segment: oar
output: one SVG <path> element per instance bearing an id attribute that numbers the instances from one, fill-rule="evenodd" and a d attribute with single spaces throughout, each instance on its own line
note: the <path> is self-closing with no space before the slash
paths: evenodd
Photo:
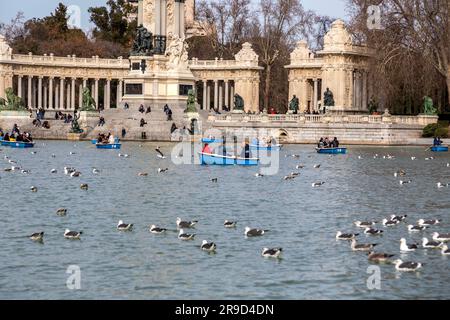
<path id="1" fill-rule="evenodd" d="M 425 149 L 425 151 L 429 151 L 432 147 L 427 147 L 429 148 Z"/>

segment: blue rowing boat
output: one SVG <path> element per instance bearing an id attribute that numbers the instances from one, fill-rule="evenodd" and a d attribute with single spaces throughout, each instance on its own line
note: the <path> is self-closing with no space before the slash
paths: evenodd
<path id="1" fill-rule="evenodd" d="M 347 150 L 346 148 L 316 148 L 317 153 L 322 154 L 346 154 Z"/>
<path id="2" fill-rule="evenodd" d="M 279 151 L 284 146 L 280 144 L 268 146 L 265 146 L 253 144 L 249 147 L 253 150 L 257 150 L 274 151 Z"/>
<path id="3" fill-rule="evenodd" d="M 14 141 L 6 141 L 2 140 L 1 143 L 2 146 L 8 146 L 12 148 L 32 148 L 34 147 L 34 143 L 32 142 L 24 142 L 18 141 L 20 142 Z"/>
<path id="4" fill-rule="evenodd" d="M 259 158 L 248 158 L 224 156 L 215 154 L 208 154 L 200 152 L 199 151 L 200 161 L 202 165 L 221 165 L 226 166 L 230 165 L 249 166 L 255 166 L 259 165 Z"/>
<path id="5" fill-rule="evenodd" d="M 91 142 L 93 144 L 97 144 L 98 140 L 96 139 L 92 139 Z"/>
<path id="6" fill-rule="evenodd" d="M 108 144 L 98 144 L 97 142 L 96 147 L 98 149 L 119 149 L 121 148 L 121 144 L 120 143 Z"/>
<path id="7" fill-rule="evenodd" d="M 224 141 L 223 139 L 207 138 L 203 138 L 202 141 L 202 143 L 210 144 L 217 143 L 223 143 Z"/>
<path id="8" fill-rule="evenodd" d="M 433 146 L 432 148 L 431 146 L 431 151 L 434 152 L 447 152 L 449 151 L 449 147 L 447 146 Z"/>

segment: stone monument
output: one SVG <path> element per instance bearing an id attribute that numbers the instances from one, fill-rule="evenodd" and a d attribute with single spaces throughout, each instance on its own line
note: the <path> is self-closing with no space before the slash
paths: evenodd
<path id="1" fill-rule="evenodd" d="M 127 102 L 131 108 L 136 108 L 141 104 L 149 104 L 156 107 L 161 107 L 167 104 L 174 110 L 178 109 L 182 111 L 185 108 L 189 90 L 194 88 L 195 80 L 193 75 L 188 66 L 188 56 L 185 32 L 184 5 L 185 0 L 138 0 L 138 27 L 136 36 L 130 56 L 130 70 L 128 76 L 123 79 L 125 88 L 123 102 Z"/>
<path id="2" fill-rule="evenodd" d="M 233 113 L 240 114 L 244 113 L 244 106 L 245 108 L 244 100 L 239 94 L 235 94 L 234 97 L 234 103 L 233 101 L 234 106 L 232 112 Z"/>

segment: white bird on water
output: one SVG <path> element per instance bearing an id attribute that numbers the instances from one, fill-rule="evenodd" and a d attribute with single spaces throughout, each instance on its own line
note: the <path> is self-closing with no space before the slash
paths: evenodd
<path id="1" fill-rule="evenodd" d="M 441 223 L 443 221 L 438 219 L 428 220 L 420 219 L 417 221 L 418 225 L 423 226 L 433 226 Z"/>
<path id="2" fill-rule="evenodd" d="M 213 242 L 208 242 L 207 240 L 203 240 L 202 245 L 201 243 L 201 248 L 202 250 L 210 253 L 215 251 L 217 247 L 215 243 Z"/>
<path id="3" fill-rule="evenodd" d="M 422 240 L 422 244 L 423 248 L 428 249 L 440 249 L 444 244 L 442 242 L 436 241 L 429 241 L 428 239 L 424 237 Z"/>
<path id="4" fill-rule="evenodd" d="M 186 241 L 193 240 L 196 234 L 191 234 L 185 233 L 183 229 L 180 229 L 178 237 L 181 240 Z"/>
<path id="5" fill-rule="evenodd" d="M 400 240 L 400 251 L 403 252 L 411 252 L 416 250 L 417 248 L 418 250 L 418 245 L 416 244 L 407 244 L 405 237 Z"/>
<path id="6" fill-rule="evenodd" d="M 281 248 L 263 248 L 262 252 L 262 256 L 266 258 L 273 258 L 277 259 L 281 258 L 281 253 L 282 255 L 283 249 Z"/>
<path id="7" fill-rule="evenodd" d="M 419 270 L 419 269 L 423 267 L 423 265 L 422 263 L 412 262 L 403 262 L 403 261 L 399 259 L 394 261 L 395 266 L 396 270 L 404 272 L 415 272 Z"/>

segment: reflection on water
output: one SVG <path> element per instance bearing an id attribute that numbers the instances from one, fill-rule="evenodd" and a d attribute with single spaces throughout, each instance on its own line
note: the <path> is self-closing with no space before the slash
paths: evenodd
<path id="1" fill-rule="evenodd" d="M 280 152 L 280 172 L 275 176 L 255 178 L 256 168 L 228 167 L 175 166 L 170 161 L 157 159 L 154 150 L 156 144 L 125 143 L 120 152 L 130 154 L 129 158 L 117 157 L 119 151 L 97 150 L 87 142 L 74 143 L 68 142 L 38 142 L 34 156 L 28 150 L 1 149 L 0 169 L 12 166 L 3 157 L 7 155 L 25 169 L 31 170 L 31 174 L 1 172 L 2 202 L 0 211 L 2 218 L 0 274 L 0 299 L 79 299 L 169 299 L 410 299 L 419 298 L 448 299 L 449 258 L 441 256 L 440 251 L 422 250 L 404 255 L 399 253 L 399 239 L 405 237 L 411 242 L 420 241 L 423 235 L 430 236 L 433 231 L 450 232 L 450 189 L 437 189 L 436 182 L 450 182 L 449 154 L 437 154 L 435 161 L 424 161 L 431 154 L 420 147 L 371 148 L 351 147 L 348 155 L 333 156 L 317 155 L 311 146 L 288 146 Z M 420 274 L 400 274 L 390 265 L 381 265 L 381 290 L 370 291 L 366 286 L 368 261 L 365 254 L 351 252 L 348 243 L 335 241 L 336 230 L 356 232 L 353 220 L 378 219 L 394 214 L 409 214 L 409 222 L 413 223 L 420 218 L 442 218 L 445 223 L 422 234 L 408 234 L 405 224 L 388 230 L 382 238 L 360 237 L 360 241 L 379 243 L 378 251 L 393 253 L 399 258 L 427 263 Z M 177 239 L 175 221 L 177 217 L 199 220 L 195 242 L 183 242 Z M 81 290 L 69 290 L 66 286 L 68 265 L 78 265 L 81 269 Z M 278 262 L 261 258 L 262 247 L 283 247 L 284 259 Z M 262 238 L 244 239 L 245 226 L 270 229 Z M 210 255 L 200 250 L 200 243 L 204 239 L 218 243 L 217 255 Z M 63 238 L 64 228 L 83 231 L 82 241 L 70 241 Z M 400 169 L 405 169 L 413 183 L 402 187 L 393 174 Z M 120 219 L 136 225 L 133 232 L 118 232 L 115 227 Z M 35 244 L 25 236 L 38 231 L 45 231 L 44 245 Z M 173 230 L 164 235 L 153 235 L 147 231 L 151 223 Z M 297 179 L 285 182 L 282 178 L 292 172 L 298 164 L 306 165 Z M 73 166 L 83 173 L 80 178 L 64 176 L 64 166 Z M 234 230 L 225 229 L 222 222 L 226 219 L 238 220 L 238 228 Z M 57 216 L 56 210 L 61 207 L 69 208 L 66 218 Z M 312 188 L 311 183 L 325 180 L 325 186 Z M 160 147 L 165 154 L 170 154 L 170 143 Z M 381 159 L 388 152 L 397 158 L 391 160 Z M 81 182 L 89 185 L 89 191 L 79 189 Z M 167 173 L 157 174 L 159 167 L 170 169 Z M 138 172 L 149 172 L 148 177 L 137 177 Z M 100 175 L 92 174 L 92 167 L 100 169 Z M 30 192 L 31 185 L 40 188 L 37 193 Z M 299 153 L 300 159 L 284 156 Z M 313 164 L 321 164 L 321 169 L 313 169 Z M 52 168 L 59 169 L 57 174 L 50 174 Z M 218 178 L 218 183 L 212 183 L 211 178 Z M 418 156 L 416 161 L 411 160 L 412 155 Z M 380 159 L 372 158 L 378 152 Z"/>

